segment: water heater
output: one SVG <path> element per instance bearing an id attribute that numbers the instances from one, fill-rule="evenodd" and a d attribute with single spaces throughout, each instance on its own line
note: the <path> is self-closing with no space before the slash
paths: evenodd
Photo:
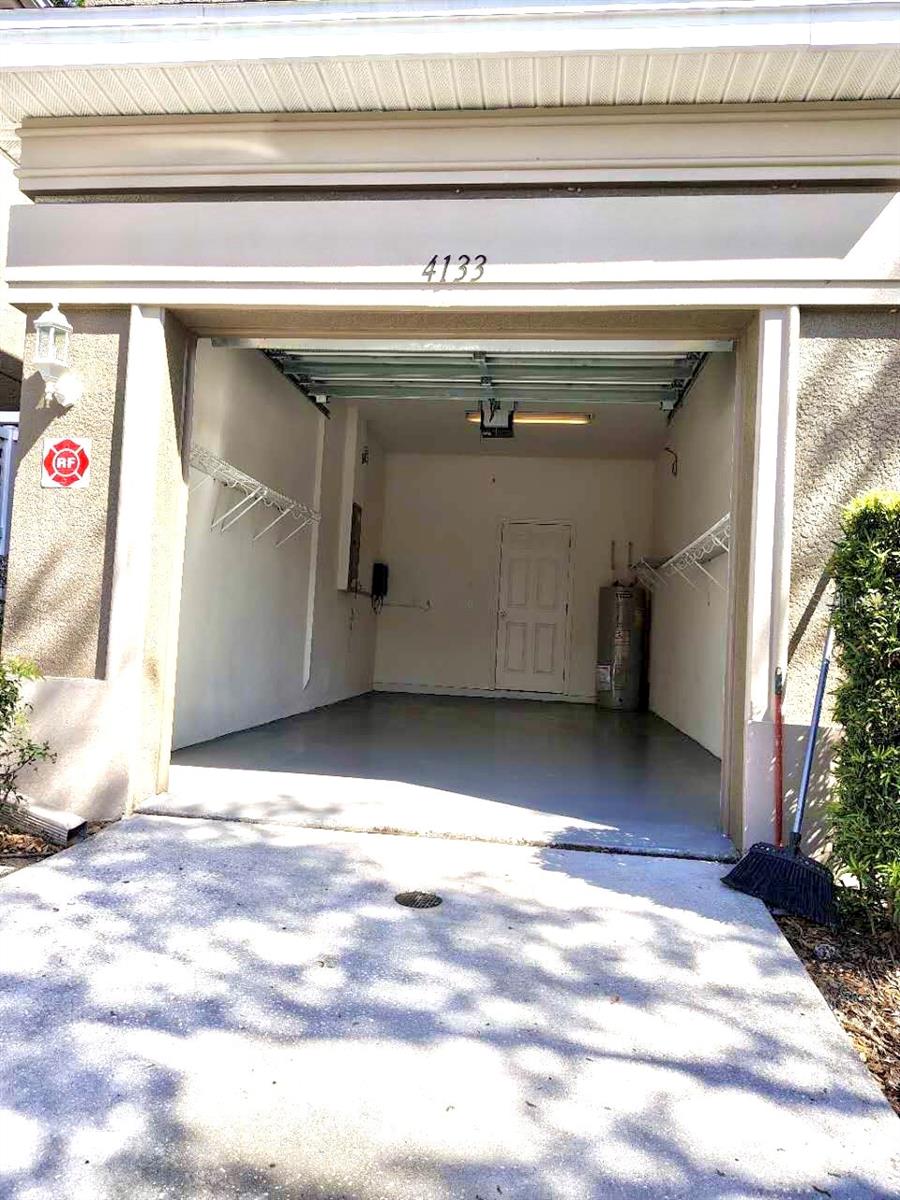
<path id="1" fill-rule="evenodd" d="M 649 612 L 649 597 L 645 589 L 637 585 L 629 586 L 616 584 L 599 590 L 598 611 L 598 646 L 595 678 L 596 688 L 596 702 L 601 708 L 635 712 L 644 704 Z"/>

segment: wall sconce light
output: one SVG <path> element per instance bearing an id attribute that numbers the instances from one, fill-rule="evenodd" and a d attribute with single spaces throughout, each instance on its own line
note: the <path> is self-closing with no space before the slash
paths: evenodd
<path id="1" fill-rule="evenodd" d="M 34 365 L 46 383 L 45 395 L 66 408 L 71 407 L 81 399 L 83 388 L 77 373 L 68 368 L 70 341 L 72 327 L 55 302 L 52 307 L 38 317 L 35 322 L 37 343 Z"/>

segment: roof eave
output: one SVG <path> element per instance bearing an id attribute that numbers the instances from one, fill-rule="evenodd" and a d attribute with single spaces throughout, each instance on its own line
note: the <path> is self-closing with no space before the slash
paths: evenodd
<path id="1" fill-rule="evenodd" d="M 586 2 L 537 5 L 500 0 L 460 0 L 449 6 L 428 1 L 378 4 L 317 1 L 303 4 L 261 3 L 143 7 L 20 10 L 0 13 L 3 30 L 0 70 L 66 69 L 287 59 L 432 57 L 614 53 L 619 52 L 900 46 L 900 2 L 889 0 L 674 0 L 652 3 Z"/>

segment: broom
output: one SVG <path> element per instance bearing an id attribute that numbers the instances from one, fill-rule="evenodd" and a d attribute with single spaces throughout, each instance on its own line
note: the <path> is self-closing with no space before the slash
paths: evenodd
<path id="1" fill-rule="evenodd" d="M 721 881 L 729 887 L 760 899 L 769 906 L 823 925 L 836 925 L 833 877 L 829 869 L 800 851 L 801 831 L 809 789 L 819 724 L 833 645 L 833 629 L 829 623 L 818 681 L 812 720 L 810 726 L 795 817 L 788 844 L 785 848 L 762 842 L 754 844 L 740 861 Z"/>
<path id="2" fill-rule="evenodd" d="M 784 784 L 783 761 L 783 711 L 784 677 L 780 666 L 775 672 L 774 701 L 775 726 L 774 731 L 775 749 L 774 770 L 774 842 L 777 847 L 782 847 L 784 842 L 783 833 L 783 806 Z"/>

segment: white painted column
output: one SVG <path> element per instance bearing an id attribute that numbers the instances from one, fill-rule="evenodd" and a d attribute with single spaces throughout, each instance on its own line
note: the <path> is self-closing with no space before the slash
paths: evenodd
<path id="1" fill-rule="evenodd" d="M 126 812 L 144 796 L 133 791 L 141 740 L 141 694 L 150 587 L 160 433 L 159 402 L 164 392 L 166 364 L 165 315 L 163 308 L 130 307 L 128 353 L 124 393 L 121 453 L 119 463 L 114 552 L 106 665 L 106 675 L 115 695 L 116 717 L 120 730 L 120 747 L 126 758 L 130 793 L 126 801 Z"/>
<path id="2" fill-rule="evenodd" d="M 183 376 L 182 407 L 178 423 L 178 436 L 180 440 L 180 466 L 182 487 L 178 489 L 174 516 L 177 533 L 170 547 L 170 584 L 168 610 L 168 642 L 162 671 L 161 686 L 162 692 L 160 740 L 161 749 L 156 777 L 156 793 L 162 793 L 168 789 L 174 725 L 176 678 L 178 651 L 178 630 L 180 621 L 187 521 L 194 401 L 193 393 L 197 345 L 196 335 L 190 334 L 185 337 L 183 361 Z"/>
<path id="3" fill-rule="evenodd" d="M 786 666 L 789 631 L 789 602 L 795 454 L 799 313 L 796 307 L 761 310 L 759 322 L 753 492 L 747 616 L 748 632 L 744 702 L 745 720 L 745 750 L 743 768 L 743 845 L 772 838 L 774 797 L 773 774 L 774 752 L 773 695 L 775 670 Z"/>

